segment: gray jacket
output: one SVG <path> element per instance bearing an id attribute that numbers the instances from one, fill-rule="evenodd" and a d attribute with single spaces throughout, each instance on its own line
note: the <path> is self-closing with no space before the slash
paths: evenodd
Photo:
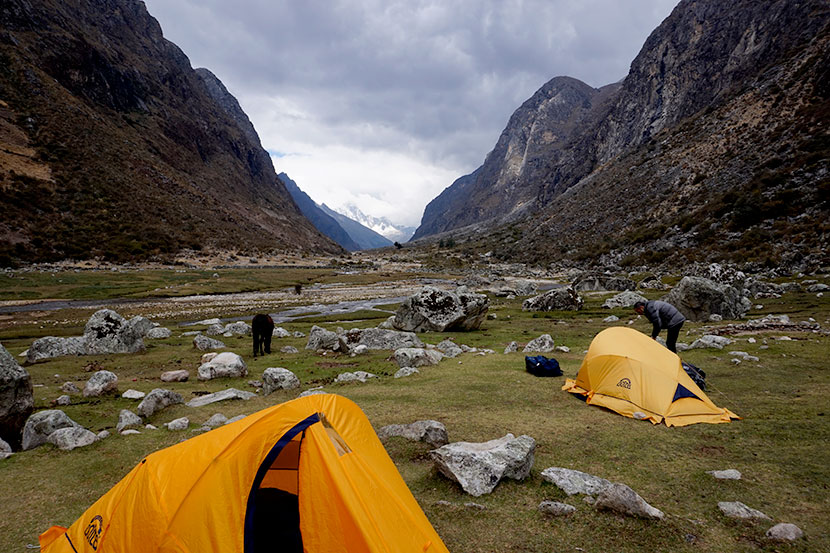
<path id="1" fill-rule="evenodd" d="M 647 301 L 644 308 L 644 315 L 653 325 L 652 337 L 656 337 L 659 333 L 661 329 L 666 328 L 666 329 L 680 325 L 685 322 L 686 319 L 678 309 L 669 303 L 657 300 Z"/>

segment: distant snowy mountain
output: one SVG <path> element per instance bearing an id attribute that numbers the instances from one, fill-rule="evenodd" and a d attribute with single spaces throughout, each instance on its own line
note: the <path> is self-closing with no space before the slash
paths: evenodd
<path id="1" fill-rule="evenodd" d="M 335 220 L 348 234 L 352 240 L 358 244 L 360 250 L 364 250 L 392 246 L 392 241 L 354 220 L 344 215 L 329 208 L 326 204 L 318 205 L 321 210 Z"/>
<path id="2" fill-rule="evenodd" d="M 393 224 L 385 217 L 379 218 L 364 214 L 358 207 L 353 204 L 349 204 L 335 208 L 337 212 L 359 223 L 392 241 L 405 242 L 409 240 L 415 232 L 416 228 L 407 226 Z"/>

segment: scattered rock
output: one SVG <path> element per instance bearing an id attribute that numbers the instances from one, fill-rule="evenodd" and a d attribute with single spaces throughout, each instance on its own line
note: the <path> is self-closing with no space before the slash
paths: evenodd
<path id="1" fill-rule="evenodd" d="M 225 326 L 219 323 L 210 325 L 205 331 L 206 336 L 214 336 L 223 335 L 225 332 Z"/>
<path id="2" fill-rule="evenodd" d="M 182 417 L 164 424 L 169 431 L 179 431 L 186 430 L 189 425 L 189 419 L 186 417 Z"/>
<path id="3" fill-rule="evenodd" d="M 48 435 L 48 441 L 57 447 L 62 450 L 71 450 L 89 445 L 93 443 L 97 440 L 96 434 L 80 426 L 69 427 L 61 428 Z"/>
<path id="4" fill-rule="evenodd" d="M 220 413 L 216 413 L 209 418 L 203 425 L 208 427 L 213 428 L 226 424 L 228 420 L 226 416 Z"/>
<path id="5" fill-rule="evenodd" d="M 300 380 L 293 372 L 285 368 L 277 367 L 270 367 L 265 370 L 262 377 L 263 383 L 263 391 L 264 395 L 268 395 L 277 390 L 284 389 L 294 389 L 300 387 Z"/>
<path id="6" fill-rule="evenodd" d="M 417 367 L 435 365 L 439 363 L 443 357 L 443 354 L 436 350 L 420 348 L 402 348 L 395 351 L 394 356 L 396 362 L 400 368 L 407 367 Z"/>
<path id="7" fill-rule="evenodd" d="M 444 356 L 450 358 L 454 358 L 463 353 L 463 350 L 451 340 L 446 339 L 437 344 L 436 348 L 443 353 Z"/>
<path id="8" fill-rule="evenodd" d="M 727 319 L 740 319 L 751 307 L 751 303 L 747 298 L 743 297 L 737 289 L 731 286 L 714 282 L 705 278 L 686 276 L 680 282 L 665 298 L 666 302 L 670 303 L 679 309 L 686 318 L 692 321 L 708 321 L 710 314 L 718 314 Z"/>
<path id="9" fill-rule="evenodd" d="M 80 394 L 81 392 L 77 385 L 72 382 L 66 382 L 61 386 L 61 391 L 67 394 Z"/>
<path id="10" fill-rule="evenodd" d="M 209 362 L 218 355 L 218 352 L 211 352 L 203 354 L 200 360 L 200 364 L 208 363 Z"/>
<path id="11" fill-rule="evenodd" d="M 636 302 L 641 301 L 645 302 L 648 301 L 644 296 L 632 291 L 624 291 L 608 299 L 603 303 L 602 308 L 610 309 L 615 308 L 628 308 L 633 307 Z"/>
<path id="12" fill-rule="evenodd" d="M 210 338 L 201 334 L 197 334 L 199 335 L 194 336 L 193 343 L 193 347 L 201 351 L 205 351 L 215 349 L 221 349 L 227 347 L 224 343 L 218 340 Z"/>
<path id="13" fill-rule="evenodd" d="M 555 346 L 554 339 L 548 334 L 544 334 L 539 337 L 530 341 L 523 350 L 524 353 L 531 352 L 550 352 L 554 350 Z"/>
<path id="14" fill-rule="evenodd" d="M 747 361 L 751 361 L 756 362 L 760 360 L 757 356 L 752 356 L 746 352 L 740 351 L 730 351 L 729 354 L 734 356 L 742 360 Z"/>
<path id="15" fill-rule="evenodd" d="M 135 429 L 126 429 L 119 434 L 123 436 L 141 434 L 141 432 Z"/>
<path id="16" fill-rule="evenodd" d="M 121 398 L 136 400 L 142 399 L 147 395 L 143 392 L 137 391 L 138 390 L 129 389 L 122 394 Z"/>
<path id="17" fill-rule="evenodd" d="M 414 374 L 418 374 L 420 372 L 417 368 L 411 367 L 403 367 L 398 370 L 394 375 L 395 379 L 410 376 Z"/>
<path id="18" fill-rule="evenodd" d="M 430 455 L 439 471 L 448 478 L 459 483 L 464 491 L 474 496 L 480 496 L 492 492 L 501 479 L 510 478 L 521 480 L 529 476 L 533 463 L 536 444 L 532 437 L 523 435 L 516 438 L 511 433 L 501 438 L 482 443 L 455 442 L 431 451 Z"/>
<path id="19" fill-rule="evenodd" d="M 157 327 L 149 330 L 146 335 L 146 338 L 151 339 L 165 339 L 171 337 L 172 331 L 169 329 L 161 327 Z"/>
<path id="20" fill-rule="evenodd" d="M 252 392 L 244 391 L 233 388 L 228 388 L 228 389 L 218 392 L 197 397 L 185 403 L 189 407 L 200 407 L 221 401 L 230 400 L 249 400 L 256 396 L 256 394 Z"/>
<path id="21" fill-rule="evenodd" d="M 564 353 L 568 353 L 570 352 L 570 348 L 566 346 L 562 345 L 560 346 L 556 346 L 553 351 Z"/>
<path id="22" fill-rule="evenodd" d="M 378 328 L 359 329 L 355 328 L 345 332 L 339 335 L 341 342 L 346 345 L 346 350 L 351 349 L 355 350 L 362 345 L 370 350 L 394 350 L 406 347 L 424 347 L 423 343 L 414 332 L 410 332 Z"/>
<path id="23" fill-rule="evenodd" d="M 740 502 L 734 501 L 736 502 L 719 502 L 718 507 L 724 515 L 730 518 L 747 519 L 758 519 L 771 520 L 771 518 L 765 514 L 757 510 L 751 508 Z"/>
<path id="24" fill-rule="evenodd" d="M 484 295 L 476 294 L 463 291 L 451 292 L 428 286 L 416 294 L 406 299 L 396 312 L 393 324 L 397 330 L 417 332 L 425 332 L 429 331 L 440 332 L 477 330 L 485 319 L 489 306 L 489 299 Z"/>
<path id="25" fill-rule="evenodd" d="M 45 410 L 32 414 L 27 420 L 23 429 L 22 446 L 22 450 L 29 450 L 48 442 L 48 437 L 54 432 L 62 428 L 79 427 L 81 426 L 71 419 L 62 410 Z"/>
<path id="26" fill-rule="evenodd" d="M 98 397 L 107 394 L 117 392 L 118 379 L 116 375 L 110 371 L 104 370 L 98 370 L 90 377 L 85 386 L 83 392 L 83 397 Z"/>
<path id="27" fill-rule="evenodd" d="M 642 497 L 629 487 L 620 483 L 611 483 L 598 494 L 594 503 L 594 507 L 600 510 L 611 510 L 622 514 L 652 519 L 662 520 L 665 516 L 663 512 L 649 505 Z"/>
<path id="28" fill-rule="evenodd" d="M 765 534 L 767 538 L 778 541 L 795 541 L 804 537 L 804 532 L 799 527 L 794 524 L 788 523 L 779 523 L 769 529 Z"/>
<path id="29" fill-rule="evenodd" d="M 732 340 L 724 336 L 712 335 L 703 335 L 702 337 L 695 340 L 689 345 L 689 349 L 710 348 L 719 349 L 723 349 L 723 347 L 732 343 Z"/>
<path id="30" fill-rule="evenodd" d="M 98 440 L 102 440 L 107 438 L 110 436 L 110 432 L 107 430 L 103 430 L 96 435 L 96 436 Z"/>
<path id="31" fill-rule="evenodd" d="M 618 317 L 614 315 L 611 315 L 602 320 L 604 321 L 602 322 L 610 323 L 614 322 L 619 321 L 619 317 Z"/>
<path id="32" fill-rule="evenodd" d="M 592 495 L 596 495 L 606 488 L 611 485 L 611 482 L 602 478 L 586 473 L 580 471 L 558 467 L 551 467 L 542 471 L 541 475 L 544 480 L 554 484 L 569 495 L 581 494 Z"/>
<path id="33" fill-rule="evenodd" d="M 299 353 L 299 351 L 296 347 L 292 346 L 284 346 L 279 350 L 283 353 L 290 354 L 294 354 Z"/>
<path id="34" fill-rule="evenodd" d="M 714 478 L 718 479 L 727 480 L 740 480 L 742 475 L 738 470 L 734 469 L 727 469 L 725 470 L 719 470 L 707 471 L 706 470 L 707 474 L 711 474 Z"/>
<path id="35" fill-rule="evenodd" d="M 83 337 L 71 337 L 67 338 L 47 336 L 34 341 L 28 350 L 26 359 L 28 363 L 35 363 L 44 360 L 57 357 L 73 355 L 86 355 L 86 346 Z"/>
<path id="36" fill-rule="evenodd" d="M 0 343 L 0 438 L 16 449 L 20 447 L 22 431 L 34 408 L 33 386 L 29 373 L 19 365 L 12 355 Z"/>
<path id="37" fill-rule="evenodd" d="M 217 378 L 229 377 L 234 378 L 247 376 L 248 373 L 247 366 L 241 356 L 232 352 L 222 352 L 213 358 L 208 362 L 201 365 L 197 371 L 197 376 L 199 380 L 211 380 Z"/>
<path id="38" fill-rule="evenodd" d="M 210 318 L 212 319 L 207 319 L 198 321 L 193 325 L 203 325 L 207 326 L 212 325 L 217 325 L 221 323 L 221 320 L 218 318 Z"/>
<path id="39" fill-rule="evenodd" d="M 518 344 L 516 341 L 512 341 L 508 345 L 504 350 L 504 354 L 513 353 L 518 351 Z"/>
<path id="40" fill-rule="evenodd" d="M 352 356 L 361 355 L 367 354 L 369 352 L 369 348 L 365 345 L 364 344 L 360 344 L 355 347 L 351 350 L 351 354 Z"/>
<path id="41" fill-rule="evenodd" d="M 636 289 L 636 284 L 633 280 L 600 273 L 590 273 L 581 276 L 574 280 L 572 286 L 575 291 L 628 291 Z"/>
<path id="42" fill-rule="evenodd" d="M 357 371 L 353 372 L 347 372 L 339 374 L 336 378 L 334 382 L 336 383 L 359 382 L 364 383 L 370 378 L 376 378 L 376 375 L 363 371 Z"/>
<path id="43" fill-rule="evenodd" d="M 399 436 L 411 440 L 424 442 L 435 448 L 448 444 L 448 434 L 444 425 L 438 421 L 430 420 L 425 420 L 421 421 L 417 421 L 408 425 L 395 424 L 382 427 L 377 433 L 380 439 L 383 440 L 393 436 Z"/>
<path id="44" fill-rule="evenodd" d="M 285 329 L 281 327 L 275 327 L 273 331 L 272 332 L 272 336 L 278 338 L 285 338 L 291 336 L 291 334 Z"/>
<path id="45" fill-rule="evenodd" d="M 583 304 L 583 300 L 571 286 L 566 288 L 561 288 L 553 289 L 543 294 L 528 299 L 523 302 L 522 307 L 522 311 L 545 311 L 568 310 L 580 310 Z"/>
<path id="46" fill-rule="evenodd" d="M 542 501 L 538 507 L 538 510 L 544 514 L 554 516 L 566 516 L 571 514 L 576 511 L 575 507 L 564 503 L 553 501 Z"/>
<path id="47" fill-rule="evenodd" d="M 161 374 L 160 378 L 162 382 L 184 382 L 188 380 L 190 375 L 188 370 L 183 369 L 178 370 L 166 371 Z"/>
<path id="48" fill-rule="evenodd" d="M 141 426 L 143 423 L 140 417 L 128 409 L 122 409 L 119 414 L 119 418 L 116 427 L 116 432 L 121 433 L 121 431 L 127 428 Z"/>
<path id="49" fill-rule="evenodd" d="M 324 394 L 328 393 L 321 388 L 323 387 L 316 387 L 307 390 L 301 393 L 298 397 L 304 397 L 313 395 Z"/>
<path id="50" fill-rule="evenodd" d="M 55 401 L 56 405 L 61 406 L 67 406 L 71 404 L 71 399 L 69 395 L 60 395 Z"/>
<path id="51" fill-rule="evenodd" d="M 151 416 L 155 413 L 165 408 L 175 404 L 183 403 L 183 399 L 181 395 L 170 390 L 157 388 L 148 393 L 138 406 L 136 410 L 139 415 L 146 418 Z"/>
<path id="52" fill-rule="evenodd" d="M 320 350 L 341 351 L 341 344 L 337 333 L 324 329 L 314 324 L 311 329 L 305 349 L 316 350 L 314 351 Z"/>
<path id="53" fill-rule="evenodd" d="M 235 335 L 250 336 L 252 333 L 252 327 L 244 321 L 239 321 L 228 324 L 224 329 L 224 334 L 230 333 L 231 335 Z"/>

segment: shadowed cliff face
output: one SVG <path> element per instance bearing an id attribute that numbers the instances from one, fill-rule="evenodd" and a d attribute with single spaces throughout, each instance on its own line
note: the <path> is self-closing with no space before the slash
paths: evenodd
<path id="1" fill-rule="evenodd" d="M 253 251 L 277 249 L 339 253 L 343 250 L 318 232 L 300 213 L 275 174 L 270 158 L 235 100 L 212 74 L 197 75 L 180 49 L 162 37 L 160 26 L 136 0 L 9 0 L 0 10 L 0 139 L 26 151 L 30 167 L 15 165 L 0 156 L 0 260 L 39 260 L 101 256 L 124 259 L 176 252 L 183 248 L 240 248 Z"/>
<path id="2" fill-rule="evenodd" d="M 451 231 L 457 235 L 465 225 L 473 225 L 479 236 L 506 223 L 519 224 L 510 231 L 496 231 L 499 236 L 511 236 L 510 252 L 495 236 L 487 242 L 504 256 L 539 260 L 578 255 L 582 259 L 624 247 L 623 230 L 644 249 L 682 218 L 687 231 L 707 228 L 729 210 L 729 204 L 748 193 L 749 206 L 740 208 L 753 216 L 738 216 L 730 231 L 740 233 L 761 222 L 757 217 L 781 220 L 799 215 L 798 206 L 805 208 L 807 218 L 815 223 L 826 204 L 820 201 L 827 150 L 827 129 L 826 59 L 827 3 L 818 1 L 726 2 L 684 0 L 647 40 L 624 82 L 595 91 L 577 81 L 555 78 L 518 109 L 475 179 L 461 178 L 428 206 L 416 237 Z M 700 249 L 705 258 L 712 243 L 706 231 L 687 240 L 683 249 Z M 550 110 L 551 98 L 568 98 Z M 564 194 L 578 183 L 580 190 Z M 711 214 L 704 207 L 711 201 Z"/>

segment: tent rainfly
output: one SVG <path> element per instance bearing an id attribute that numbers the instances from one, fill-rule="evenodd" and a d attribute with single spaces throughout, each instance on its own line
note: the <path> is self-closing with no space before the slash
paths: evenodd
<path id="1" fill-rule="evenodd" d="M 698 423 L 724 423 L 740 417 L 725 408 L 718 408 L 684 371 L 679 356 L 644 334 L 626 327 L 611 327 L 600 332 L 592 341 L 575 380 L 567 379 L 562 389 L 586 397 L 586 403 L 605 407 L 627 417 L 650 420 L 654 425 L 664 421 L 667 426 L 682 426 Z"/>
<path id="2" fill-rule="evenodd" d="M 54 526 L 39 536 L 43 553 L 173 552 L 182 553 L 259 553 L 266 551 L 321 553 L 352 552 L 448 552 L 409 490 L 363 412 L 351 400 L 332 394 L 317 394 L 277 405 L 147 456 L 68 528 Z"/>

